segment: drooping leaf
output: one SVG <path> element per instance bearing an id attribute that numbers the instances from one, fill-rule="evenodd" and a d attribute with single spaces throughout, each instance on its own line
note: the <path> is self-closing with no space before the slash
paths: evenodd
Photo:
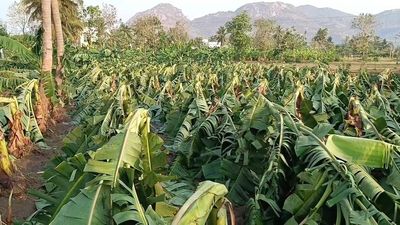
<path id="1" fill-rule="evenodd" d="M 375 168 L 387 168 L 392 164 L 391 159 L 391 155 L 393 151 L 397 151 L 396 146 L 389 144 L 385 142 L 376 140 L 361 138 L 341 136 L 339 135 L 330 135 L 327 140 L 326 145 L 329 150 L 337 157 L 347 161 L 355 164 L 369 166 Z"/>
<path id="2" fill-rule="evenodd" d="M 71 199 L 67 204 L 63 206 L 50 225 L 66 224 L 83 225 L 100 225 L 109 224 L 110 217 L 109 213 L 110 207 L 108 199 L 110 189 L 104 185 L 97 185 L 99 186 L 88 189 L 83 189 L 80 194 Z"/>

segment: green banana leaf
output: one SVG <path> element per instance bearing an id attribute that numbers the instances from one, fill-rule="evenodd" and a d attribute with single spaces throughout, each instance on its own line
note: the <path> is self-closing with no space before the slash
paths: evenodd
<path id="1" fill-rule="evenodd" d="M 171 225 L 176 225 L 197 224 L 201 225 L 205 224 L 213 208 L 219 200 L 223 200 L 228 191 L 224 185 L 217 183 L 209 181 L 203 181 L 199 186 L 195 193 L 191 196 L 181 208 L 178 212 L 173 221 Z"/>
<path id="2" fill-rule="evenodd" d="M 332 154 L 341 159 L 355 164 L 367 166 L 374 168 L 388 168 L 392 164 L 391 155 L 392 151 L 397 151 L 397 146 L 381 141 L 369 139 L 336 135 L 329 135 L 326 142 L 326 146 Z"/>
<path id="3" fill-rule="evenodd" d="M 92 172 L 102 174 L 106 174 L 110 179 L 112 183 L 112 187 L 116 187 L 118 183 L 120 169 L 126 165 L 141 170 L 139 163 L 140 158 L 142 153 L 142 145 L 141 138 L 138 132 L 140 125 L 143 121 L 137 121 L 136 119 L 132 119 L 129 123 L 127 129 L 111 138 L 108 143 L 107 143 L 94 153 L 93 159 L 90 159 L 86 165 L 84 171 L 87 172 Z M 137 114 L 147 113 L 147 110 L 137 112 Z"/>
<path id="4" fill-rule="evenodd" d="M 4 36 L 0 36 L 0 46 L 4 47 L 4 48 L 13 52 L 18 55 L 18 57 L 22 60 L 26 62 L 33 62 L 37 63 L 38 61 L 38 57 L 30 50 L 21 43 L 11 38 Z"/>
<path id="5" fill-rule="evenodd" d="M 89 189 L 83 189 L 80 194 L 79 194 L 73 198 L 65 205 L 62 208 L 50 225 L 99 225 L 110 224 L 110 220 L 111 216 L 109 215 L 110 209 L 110 205 L 108 201 L 104 201 L 105 197 L 109 195 L 110 189 L 107 185 L 99 185 Z"/>

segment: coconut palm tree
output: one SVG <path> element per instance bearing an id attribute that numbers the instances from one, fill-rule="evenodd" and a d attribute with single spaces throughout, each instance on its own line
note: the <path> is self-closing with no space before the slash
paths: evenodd
<path id="1" fill-rule="evenodd" d="M 215 36 L 215 37 L 219 44 L 220 42 L 221 48 L 226 42 L 226 38 L 227 32 L 225 27 L 223 26 L 221 26 L 218 30 Z"/>
<path id="2" fill-rule="evenodd" d="M 42 72 L 45 73 L 51 73 L 52 69 L 52 50 L 53 52 L 52 45 L 52 33 L 51 12 L 51 0 L 41 0 L 41 13 L 42 17 L 43 37 L 43 46 L 42 67 Z"/>
<path id="3" fill-rule="evenodd" d="M 81 0 L 63 0 L 58 2 L 59 4 L 59 12 L 61 20 L 63 33 L 64 33 L 64 37 L 70 40 L 75 41 L 79 39 L 80 35 L 83 30 L 83 23 L 80 18 L 79 14 L 81 7 L 82 9 L 83 1 Z M 29 14 L 32 21 L 41 21 L 42 16 L 41 15 L 41 0 L 21 0 L 26 6 L 27 13 Z"/>
<path id="4" fill-rule="evenodd" d="M 63 35 L 62 26 L 60 15 L 58 0 L 51 0 L 51 10 L 53 22 L 55 30 L 56 43 L 57 49 L 57 65 L 55 81 L 56 82 L 58 95 L 62 95 L 61 94 L 62 76 L 62 71 L 63 67 L 62 63 L 64 52 L 64 39 Z"/>

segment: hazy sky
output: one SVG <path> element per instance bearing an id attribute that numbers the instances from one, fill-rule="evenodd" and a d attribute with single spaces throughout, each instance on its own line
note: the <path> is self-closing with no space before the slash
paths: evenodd
<path id="1" fill-rule="evenodd" d="M 168 2 L 183 10 L 184 14 L 191 19 L 210 13 L 224 10 L 234 10 L 244 4 L 247 3 L 261 1 L 259 0 L 84 0 L 85 5 L 100 5 L 103 3 L 113 4 L 117 8 L 119 17 L 125 21 L 137 12 L 145 10 L 163 2 Z M 284 0 L 283 2 L 289 3 L 295 5 L 295 6 L 308 4 L 320 7 L 331 7 L 349 13 L 358 14 L 363 12 L 368 13 L 378 13 L 385 10 L 399 8 L 400 10 L 400 0 Z M 7 13 L 8 7 L 16 0 L 0 0 L 0 20 L 6 21 L 7 17 Z"/>

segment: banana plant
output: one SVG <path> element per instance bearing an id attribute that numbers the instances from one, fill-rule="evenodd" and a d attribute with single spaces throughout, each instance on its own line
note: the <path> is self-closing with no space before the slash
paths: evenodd
<path id="1" fill-rule="evenodd" d="M 206 182 L 201 183 L 196 191 L 185 203 L 178 212 L 175 217 L 171 224 L 172 225 L 195 224 L 205 224 L 209 220 L 209 224 L 220 225 L 224 225 L 228 224 L 228 219 L 227 212 L 229 209 L 231 224 L 235 224 L 235 218 L 233 210 L 230 202 L 224 197 L 228 191 L 224 185 L 208 181 L 204 181 Z"/>
<path id="2" fill-rule="evenodd" d="M 398 123 L 400 106 L 399 94 L 400 80 L 395 76 L 360 73 L 354 76 L 343 68 L 333 72 L 323 65 L 312 68 L 300 68 L 241 62 L 231 62 L 217 52 L 197 51 L 183 48 L 160 50 L 159 54 L 129 50 L 76 50 L 67 67 L 70 96 L 76 103 L 75 123 L 80 124 L 66 139 L 65 154 L 55 166 L 65 161 L 72 167 L 62 180 L 72 176 L 64 185 L 72 188 L 72 192 L 59 190 L 58 175 L 46 186 L 58 191 L 45 190 L 55 201 L 46 200 L 48 207 L 41 210 L 56 224 L 67 221 L 77 224 L 180 224 L 194 223 L 225 224 L 234 221 L 229 209 L 232 203 L 239 224 L 398 224 L 399 161 L 400 129 Z M 69 160 L 80 155 L 87 161 L 83 170 L 74 167 Z M 72 215 L 78 212 L 78 203 L 87 206 L 79 218 Z M 74 186 L 76 179 L 83 175 L 85 181 Z"/>
<path id="3" fill-rule="evenodd" d="M 115 223 L 120 224 L 130 221 L 135 221 L 141 224 L 168 224 L 168 217 L 164 218 L 157 213 L 172 210 L 177 214 L 177 209 L 168 205 L 156 205 L 154 211 L 151 205 L 151 200 L 145 196 L 141 196 L 144 186 L 138 184 L 138 174 L 142 174 L 143 184 L 152 188 L 165 189 L 158 183 L 171 178 L 158 173 L 164 155 L 159 151 L 161 139 L 150 132 L 148 110 L 139 109 L 128 117 L 126 127 L 95 152 L 88 154 L 92 157 L 86 162 L 81 152 L 66 161 L 63 161 L 53 169 L 47 171 L 45 175 L 48 181 L 48 193 L 32 192 L 48 204 L 39 210 L 35 218 L 37 222 L 44 222 L 46 218 L 51 218 L 48 224 L 58 224 L 62 223 L 73 224 L 110 224 Z M 226 209 L 231 207 L 229 203 L 224 197 L 227 191 L 224 185 L 208 182 L 199 187 L 198 193 L 205 188 L 208 192 L 203 195 L 217 195 L 215 201 L 219 201 L 217 205 L 222 208 L 211 218 L 216 221 L 212 224 L 219 224 L 223 221 L 227 221 Z M 198 198 L 193 197 L 186 205 L 201 201 L 208 197 L 198 194 Z M 70 142 L 77 139 L 71 136 L 65 141 Z M 204 219 L 203 225 L 209 218 L 208 213 Z M 83 205 L 87 206 L 84 211 L 80 210 Z M 207 204 L 214 204 L 213 198 Z M 204 208 L 213 208 L 209 205 L 205 205 Z M 188 214 L 182 210 L 180 214 Z M 181 221 L 182 217 L 174 220 Z M 171 193 L 169 188 L 164 188 Z M 79 212 L 80 217 L 75 216 Z M 164 190 L 158 193 L 165 193 Z"/>

